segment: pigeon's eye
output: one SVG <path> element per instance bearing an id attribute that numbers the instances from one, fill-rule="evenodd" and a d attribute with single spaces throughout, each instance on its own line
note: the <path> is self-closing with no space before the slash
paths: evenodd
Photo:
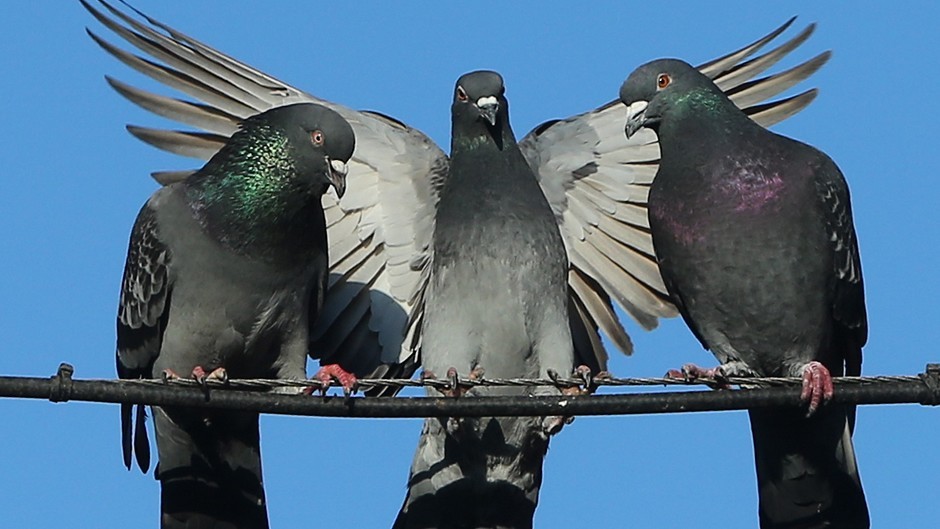
<path id="1" fill-rule="evenodd" d="M 321 130 L 316 130 L 310 133 L 312 145 L 319 147 L 323 145 L 324 141 L 324 135 Z"/>
<path id="2" fill-rule="evenodd" d="M 667 87 L 671 82 L 671 76 L 664 73 L 660 73 L 657 78 L 657 89 L 661 90 Z"/>
<path id="3" fill-rule="evenodd" d="M 458 101 L 462 102 L 466 102 L 470 99 L 469 98 L 467 94 L 462 87 L 458 86 L 456 92 L 456 96 Z"/>

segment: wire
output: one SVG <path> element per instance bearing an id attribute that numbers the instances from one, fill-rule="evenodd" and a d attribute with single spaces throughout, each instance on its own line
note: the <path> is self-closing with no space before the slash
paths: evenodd
<path id="1" fill-rule="evenodd" d="M 77 401 L 123 403 L 237 410 L 284 415 L 393 418 L 482 416 L 617 415 L 733 410 L 778 407 L 796 407 L 801 405 L 799 379 L 744 379 L 750 385 L 786 383 L 785 387 L 761 387 L 755 389 L 659 392 L 565 396 L 403 397 L 314 396 L 284 393 L 284 388 L 309 387 L 313 381 L 283 381 L 234 380 L 202 387 L 194 382 L 165 382 L 157 380 L 83 380 L 71 378 L 74 370 L 69 364 L 62 364 L 56 375 L 50 378 L 0 376 L 0 397 L 48 399 L 54 402 Z M 836 389 L 832 404 L 886 404 L 915 403 L 934 406 L 940 403 L 940 364 L 928 364 L 926 372 L 915 376 L 865 377 L 839 377 L 835 379 Z M 655 380 L 662 385 L 664 379 L 594 379 L 596 385 L 647 385 Z M 439 386 L 441 381 L 409 381 L 393 382 L 408 385 Z M 484 385 L 481 381 L 458 379 L 459 383 Z M 532 386 L 546 385 L 544 380 L 529 381 Z M 490 380 L 486 385 L 498 385 L 498 381 Z M 255 390 L 237 389 L 252 385 Z M 579 379 L 563 379 L 573 384 Z"/>

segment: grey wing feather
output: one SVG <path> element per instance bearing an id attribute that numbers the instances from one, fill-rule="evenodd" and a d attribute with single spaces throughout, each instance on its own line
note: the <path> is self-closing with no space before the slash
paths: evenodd
<path id="1" fill-rule="evenodd" d="M 240 62 L 137 11 L 144 23 L 102 2 L 111 17 L 82 0 L 84 7 L 109 30 L 156 61 L 125 52 L 89 31 L 90 35 L 104 50 L 131 67 L 201 102 L 192 102 L 147 92 L 109 78 L 108 83 L 127 99 L 156 114 L 195 127 L 198 131 L 171 131 L 129 126 L 131 134 L 158 148 L 205 160 L 217 151 L 243 118 L 272 107 L 297 102 L 314 102 L 339 112 L 353 127 L 358 146 L 349 164 L 346 194 L 339 201 L 332 193 L 323 196 L 330 250 L 330 276 L 327 296 L 312 334 L 312 352 L 319 358 L 349 365 L 361 375 L 381 362 L 414 364 L 414 349 L 403 345 L 406 335 L 414 335 L 412 314 L 420 308 L 433 228 L 433 218 L 441 182 L 447 173 L 447 155 L 424 134 L 390 118 L 374 113 L 358 111 L 312 96 Z M 167 184 L 187 177 L 188 171 L 154 173 L 160 183 Z"/>
<path id="2" fill-rule="evenodd" d="M 625 354 L 631 351 L 631 341 L 613 311 L 612 299 L 645 328 L 655 328 L 658 318 L 676 316 L 676 309 L 670 301 L 657 266 L 649 230 L 646 207 L 649 189 L 658 168 L 659 150 L 655 133 L 643 129 L 628 140 L 623 133 L 627 109 L 618 101 L 613 101 L 595 110 L 566 119 L 544 123 L 528 134 L 519 144 L 536 174 L 554 212 L 565 241 L 572 269 L 569 282 L 581 313 L 590 320 L 589 328 L 600 328 Z M 813 24 L 775 49 L 751 58 L 790 26 L 792 19 L 772 33 L 741 49 L 699 67 L 758 123 L 768 126 L 804 109 L 815 97 L 815 89 L 778 101 L 764 102 L 809 77 L 828 60 L 830 54 L 824 53 L 789 70 L 758 79 L 754 79 L 803 43 L 813 33 Z"/>
<path id="3" fill-rule="evenodd" d="M 131 237 L 122 283 L 117 320 L 117 366 L 121 378 L 132 378 L 149 377 L 151 367 L 159 352 L 171 287 L 168 271 L 170 252 L 163 242 L 159 239 L 154 212 L 149 206 L 144 206 L 135 223 Z"/>
<path id="4" fill-rule="evenodd" d="M 702 64 L 697 68 L 704 74 L 714 79 L 718 74 L 731 70 L 736 65 L 740 64 L 779 36 L 791 26 L 796 19 L 795 15 L 770 33 L 760 38 L 754 42 L 742 48 Z M 809 25 L 809 30 L 812 31 L 813 25 Z"/>
<path id="5" fill-rule="evenodd" d="M 116 361 L 119 378 L 150 378 L 152 367 L 161 349 L 163 333 L 166 326 L 170 295 L 172 288 L 169 267 L 171 258 L 170 251 L 160 239 L 154 212 L 148 204 L 139 213 L 131 235 L 122 283 L 117 319 L 117 344 Z M 144 406 L 138 404 L 136 416 L 132 404 L 121 404 L 122 447 L 125 465 L 130 469 L 132 453 L 136 453 L 138 466 L 145 472 L 149 467 L 149 442 L 146 435 Z"/>
<path id="6" fill-rule="evenodd" d="M 839 168 L 826 156 L 825 160 L 817 174 L 817 191 L 823 204 L 826 226 L 834 257 L 834 272 L 835 281 L 833 307 L 833 318 L 853 336 L 853 355 L 866 343 L 868 330 L 860 255 L 851 208 L 848 186 Z M 861 363 L 861 358 L 846 358 L 848 374 L 859 374 Z"/>

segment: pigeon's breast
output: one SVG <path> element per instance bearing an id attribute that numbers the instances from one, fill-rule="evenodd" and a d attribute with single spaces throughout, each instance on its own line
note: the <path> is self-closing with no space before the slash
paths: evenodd
<path id="1" fill-rule="evenodd" d="M 191 217 L 183 217 L 172 205 L 161 211 L 163 237 L 174 242 L 171 272 L 174 286 L 171 297 L 170 320 L 164 342 L 164 351 L 176 351 L 181 354 L 161 354 L 161 358 L 182 362 L 178 365 L 156 366 L 180 372 L 189 372 L 194 364 L 208 368 L 225 367 L 234 378 L 271 376 L 271 367 L 276 363 L 283 344 L 295 339 L 298 332 L 306 333 L 311 290 L 318 287 L 317 269 L 326 270 L 326 256 L 322 252 L 313 258 L 299 253 L 292 262 L 251 257 L 234 250 L 214 239 Z"/>
<path id="2" fill-rule="evenodd" d="M 191 352 L 185 358 L 196 364 L 208 367 L 225 367 L 231 376 L 244 378 L 272 376 L 272 367 L 276 364 L 283 345 L 294 340 L 295 333 L 306 333 L 313 274 L 284 274 L 265 264 L 224 258 L 186 263 L 187 267 L 198 266 L 202 272 L 182 274 L 175 283 L 165 346 L 185 348 Z M 175 367 L 187 373 L 192 366 Z"/>
<path id="3" fill-rule="evenodd" d="M 773 364 L 764 361 L 776 354 L 807 360 L 825 339 L 825 324 L 829 309 L 826 299 L 829 261 L 825 252 L 825 231 L 817 219 L 812 194 L 799 174 L 783 174 L 743 161 L 720 172 L 686 173 L 654 182 L 650 197 L 650 219 L 654 245 L 663 274 L 673 293 L 683 300 L 685 311 L 708 346 L 721 357 L 743 359 L 754 369 L 768 374 Z"/>

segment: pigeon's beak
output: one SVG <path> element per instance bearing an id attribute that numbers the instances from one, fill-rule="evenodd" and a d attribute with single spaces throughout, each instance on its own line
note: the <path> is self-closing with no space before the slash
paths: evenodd
<path id="1" fill-rule="evenodd" d="M 481 115 L 491 126 L 495 126 L 496 117 L 499 107 L 498 99 L 494 96 L 488 96 L 486 97 L 482 97 L 477 100 L 476 105 Z"/>
<path id="2" fill-rule="evenodd" d="M 342 198 L 345 192 L 346 186 L 346 177 L 348 169 L 346 163 L 340 160 L 334 160 L 328 159 L 329 173 L 329 179 L 335 190 L 338 198 Z"/>
<path id="3" fill-rule="evenodd" d="M 637 101 L 627 106 L 627 118 L 624 131 L 627 138 L 631 138 L 639 129 L 644 127 L 646 120 L 645 112 L 649 102 L 643 101 Z"/>

